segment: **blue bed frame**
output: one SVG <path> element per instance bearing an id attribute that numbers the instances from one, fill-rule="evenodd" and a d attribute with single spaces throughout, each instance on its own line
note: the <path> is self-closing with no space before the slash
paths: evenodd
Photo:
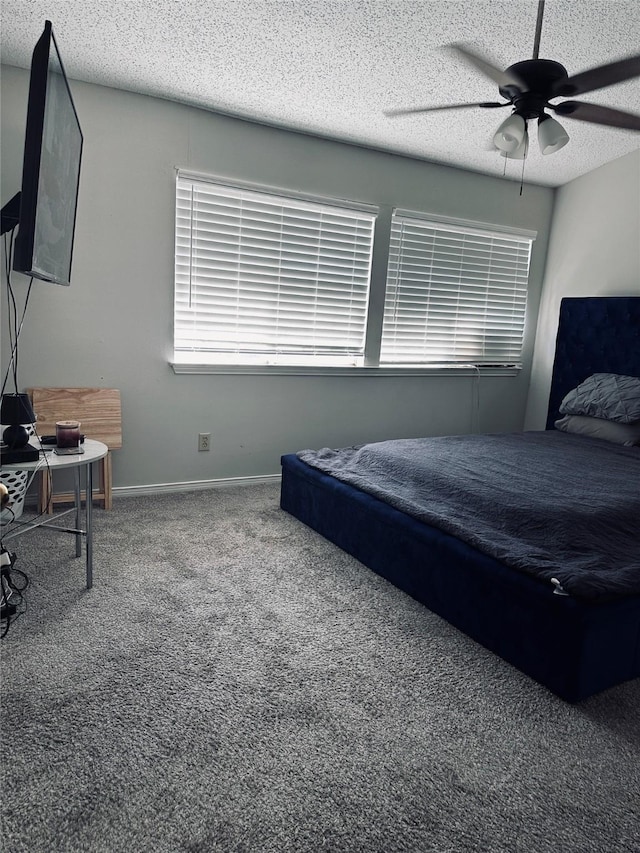
<path id="1" fill-rule="evenodd" d="M 373 497 L 309 466 L 292 453 L 282 457 L 281 507 L 492 651 L 569 702 L 575 702 L 640 675 L 640 596 L 599 603 L 554 594 L 549 585 L 508 567 L 449 534 L 417 520 Z M 550 396 L 547 428 L 552 428 L 563 396 L 595 371 L 640 376 L 640 297 L 586 297 L 562 299 Z"/>

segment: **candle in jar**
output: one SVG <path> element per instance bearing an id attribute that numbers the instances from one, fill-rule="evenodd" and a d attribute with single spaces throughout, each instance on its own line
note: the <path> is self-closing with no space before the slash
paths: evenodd
<path id="1" fill-rule="evenodd" d="M 56 443 L 59 448 L 79 447 L 80 441 L 80 422 L 68 420 L 69 421 L 60 421 L 56 423 Z"/>

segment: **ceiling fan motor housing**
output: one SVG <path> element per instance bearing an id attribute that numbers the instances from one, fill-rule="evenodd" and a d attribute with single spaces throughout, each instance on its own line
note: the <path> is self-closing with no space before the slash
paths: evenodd
<path id="1" fill-rule="evenodd" d="M 512 64 L 505 72 L 522 81 L 522 89 L 515 85 L 510 84 L 500 87 L 499 91 L 502 96 L 514 105 L 516 113 L 520 115 L 526 120 L 540 117 L 543 113 L 546 105 L 551 98 L 570 93 L 569 91 L 564 91 L 560 81 L 568 80 L 568 74 L 565 68 L 559 63 L 551 60 L 533 59 Z"/>

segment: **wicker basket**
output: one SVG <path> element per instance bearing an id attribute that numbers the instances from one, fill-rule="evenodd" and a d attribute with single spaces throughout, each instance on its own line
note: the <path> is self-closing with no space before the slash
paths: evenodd
<path id="1" fill-rule="evenodd" d="M 36 471 L 11 470 L 0 473 L 0 481 L 7 487 L 9 494 L 9 506 L 2 511 L 0 515 L 0 520 L 4 525 L 20 518 L 24 509 L 26 493 Z M 26 425 L 31 438 L 35 433 L 35 428 L 31 425 Z M 4 429 L 0 425 L 0 430 Z"/>

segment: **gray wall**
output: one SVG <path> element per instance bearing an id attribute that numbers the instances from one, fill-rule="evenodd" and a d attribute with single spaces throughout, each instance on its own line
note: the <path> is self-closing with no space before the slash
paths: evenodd
<path id="1" fill-rule="evenodd" d="M 640 296 L 640 151 L 635 151 L 569 183 L 557 191 L 535 347 L 535 352 L 525 424 L 527 429 L 543 429 L 545 425 L 560 301 L 563 296 Z"/>
<path id="2" fill-rule="evenodd" d="M 36 282 L 20 343 L 19 386 L 114 386 L 122 391 L 124 448 L 114 455 L 114 485 L 118 488 L 278 473 L 280 454 L 307 447 L 338 446 L 393 437 L 482 431 L 517 430 L 523 427 L 537 314 L 554 196 L 552 189 L 526 185 L 523 197 L 516 183 L 234 120 L 174 103 L 81 83 L 71 84 L 85 138 L 85 147 L 71 288 Z M 481 378 L 479 408 L 475 411 L 473 380 L 469 377 L 175 375 L 169 365 L 172 352 L 174 203 L 176 167 L 331 197 L 349 198 L 389 208 L 395 206 L 537 230 L 533 253 L 524 368 L 519 375 Z M 25 71 L 2 68 L 2 202 L 19 189 L 28 79 Z M 199 431 L 212 433 L 212 451 L 198 454 L 196 439 Z M 7 364 L 6 299 L 3 291 L 3 364 Z M 23 300 L 28 280 L 15 275 L 16 291 Z"/>

